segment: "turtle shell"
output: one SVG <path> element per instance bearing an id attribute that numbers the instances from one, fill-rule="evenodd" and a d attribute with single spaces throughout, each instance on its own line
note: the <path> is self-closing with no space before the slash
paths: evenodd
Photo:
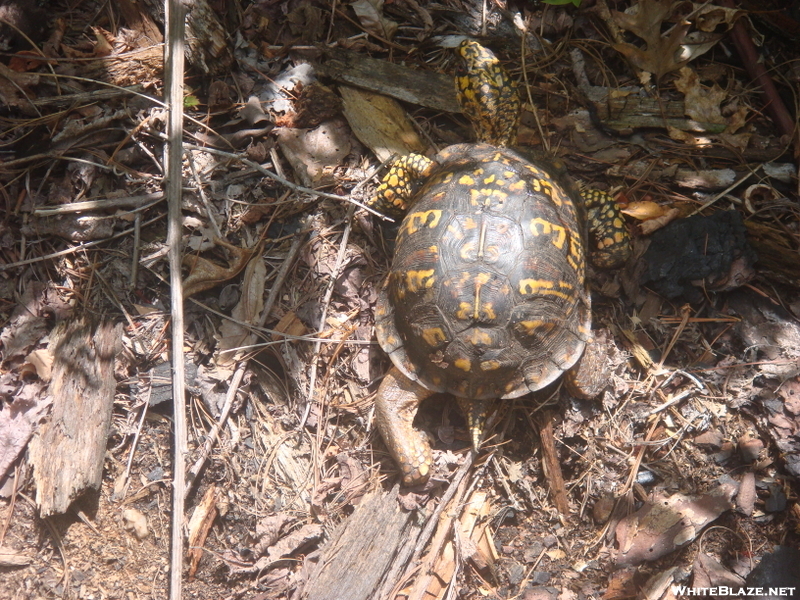
<path id="1" fill-rule="evenodd" d="M 469 399 L 514 398 L 548 385 L 578 361 L 590 336 L 590 298 L 586 289 L 584 242 L 573 199 L 544 168 L 509 150 L 486 144 L 460 144 L 447 148 L 434 158 L 435 165 L 412 200 L 411 207 L 400 226 L 394 259 L 388 276 L 380 292 L 376 313 L 377 340 L 400 371 L 426 388 Z"/>

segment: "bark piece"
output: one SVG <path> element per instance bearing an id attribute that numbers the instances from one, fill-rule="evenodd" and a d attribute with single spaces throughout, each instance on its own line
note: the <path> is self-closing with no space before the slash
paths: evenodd
<path id="1" fill-rule="evenodd" d="M 115 390 L 114 364 L 121 336 L 121 326 L 108 323 L 94 325 L 86 321 L 72 321 L 58 325 L 51 336 L 50 349 L 54 357 L 53 374 L 48 393 L 53 397 L 53 410 L 50 420 L 43 425 L 31 441 L 30 460 L 33 466 L 36 486 L 36 502 L 42 517 L 65 512 L 72 501 L 89 488 L 99 489 Z"/>
<path id="2" fill-rule="evenodd" d="M 330 540 L 320 551 L 315 564 L 313 555 L 307 559 L 308 581 L 302 595 L 305 600 L 370 600 L 374 598 L 382 579 L 392 575 L 390 568 L 397 554 L 403 554 L 409 542 L 413 545 L 420 530 L 413 513 L 401 510 L 397 501 L 397 487 L 391 492 L 378 494 L 364 500 L 353 515 L 341 523 L 333 533 Z"/>
<path id="3" fill-rule="evenodd" d="M 373 59 L 352 51 L 340 49 L 330 49 L 325 51 L 325 62 L 317 66 L 319 73 L 340 83 L 344 83 L 417 105 L 452 113 L 461 113 L 461 108 L 457 99 L 452 75 L 413 69 L 383 60 Z"/>

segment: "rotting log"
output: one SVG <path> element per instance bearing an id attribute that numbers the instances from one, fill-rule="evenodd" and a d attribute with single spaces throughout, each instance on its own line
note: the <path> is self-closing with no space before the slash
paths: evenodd
<path id="1" fill-rule="evenodd" d="M 308 557 L 304 568 L 307 583 L 301 594 L 294 597 L 306 600 L 376 600 L 383 581 L 395 579 L 399 574 L 392 569 L 397 557 L 410 557 L 422 527 L 416 512 L 403 511 L 398 504 L 398 487 L 388 492 L 380 492 L 365 499 L 351 516 L 338 525 L 328 542 L 320 549 L 319 553 Z M 406 564 L 401 558 L 400 564 Z"/>
<path id="2" fill-rule="evenodd" d="M 42 517 L 66 512 L 71 502 L 88 489 L 98 489 L 100 485 L 116 385 L 114 373 L 115 357 L 120 348 L 121 326 L 106 322 L 97 325 L 85 320 L 62 322 L 53 331 L 48 349 L 53 357 L 52 377 L 47 391 L 53 398 L 53 408 L 50 418 L 42 424 L 30 444 L 30 461 L 34 468 L 34 479 L 36 486 L 36 503 Z"/>
<path id="3" fill-rule="evenodd" d="M 342 49 L 327 49 L 324 54 L 325 61 L 316 66 L 319 73 L 336 81 L 384 95 L 409 103 L 441 111 L 453 113 L 461 112 L 452 75 L 408 68 L 401 65 L 367 57 L 359 53 Z"/>

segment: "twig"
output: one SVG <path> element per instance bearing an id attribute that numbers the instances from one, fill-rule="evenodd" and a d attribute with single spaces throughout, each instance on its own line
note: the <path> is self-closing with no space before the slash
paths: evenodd
<path id="1" fill-rule="evenodd" d="M 228 417 L 241 382 L 244 376 L 249 360 L 240 361 L 228 387 L 228 391 L 219 418 L 207 435 L 199 456 L 189 471 L 186 485 L 187 493 L 192 490 L 199 474 L 203 467 Z M 283 284 L 307 236 L 308 229 L 304 228 L 293 240 L 292 244 L 276 276 L 256 327 L 263 327 L 280 293 Z"/>
<path id="2" fill-rule="evenodd" d="M 753 42 L 746 30 L 742 19 L 737 19 L 732 28 L 730 33 L 745 68 L 761 91 L 765 104 L 764 108 L 774 122 L 780 134 L 793 137 L 795 129 L 795 123 L 790 115 L 764 65 L 760 58 Z M 721 5 L 734 10 L 736 6 L 732 0 L 723 0 Z"/>
<path id="3" fill-rule="evenodd" d="M 201 198 L 203 205 L 206 210 L 206 216 L 212 227 L 216 236 L 220 239 L 224 237 L 215 218 L 208 198 L 205 192 L 205 189 L 198 175 L 193 154 L 189 152 L 189 161 L 188 161 L 193 177 L 196 182 L 197 190 Z"/>
<path id="4" fill-rule="evenodd" d="M 168 109 L 167 143 L 164 162 L 166 166 L 166 191 L 169 209 L 167 244 L 169 248 L 171 306 L 173 415 L 174 425 L 173 487 L 170 571 L 170 600 L 182 600 L 182 569 L 184 549 L 183 531 L 185 488 L 185 459 L 187 444 L 185 387 L 183 288 L 181 272 L 182 190 L 182 163 L 184 47 L 185 36 L 184 19 L 184 8 L 180 0 L 168 0 L 165 4 L 166 37 L 164 62 L 165 66 L 165 98 Z"/>
<path id="5" fill-rule="evenodd" d="M 263 167 L 255 162 L 236 154 L 212 148 L 203 147 L 186 143 L 186 148 L 206 152 L 236 160 L 249 166 L 259 172 L 285 186 L 295 191 L 342 202 L 348 202 L 363 209 L 380 218 L 386 221 L 393 221 L 395 220 L 382 214 L 374 209 L 355 200 L 349 197 L 341 196 L 320 191 L 298 185 Z"/>
<path id="6" fill-rule="evenodd" d="M 2 265 L 0 263 L 0 271 L 9 270 L 18 267 L 68 255 L 124 236 L 135 232 L 135 228 L 131 228 L 100 240 L 83 243 L 71 248 L 67 248 L 53 253 Z M 161 219 L 164 215 L 160 215 L 143 223 L 142 226 L 147 226 Z"/>
<path id="7" fill-rule="evenodd" d="M 90 200 L 62 205 L 57 207 L 35 209 L 31 212 L 34 216 L 43 217 L 69 213 L 86 212 L 94 210 L 111 210 L 123 208 L 129 208 L 140 211 L 149 208 L 162 200 L 164 196 L 163 192 L 157 192 L 149 194 L 116 198 L 110 198 L 98 200 Z"/>

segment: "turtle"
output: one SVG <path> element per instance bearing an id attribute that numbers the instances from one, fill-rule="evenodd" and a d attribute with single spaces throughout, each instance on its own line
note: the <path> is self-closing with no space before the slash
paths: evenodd
<path id="1" fill-rule="evenodd" d="M 586 275 L 587 248 L 593 265 L 612 269 L 625 261 L 629 252 L 628 233 L 615 201 L 596 189 L 579 193 L 550 167 L 513 151 L 522 105 L 515 83 L 492 51 L 473 39 L 464 39 L 455 51 L 461 61 L 454 80 L 459 100 L 476 133 L 477 142 L 452 145 L 430 158 L 415 153 L 394 159 L 371 200 L 372 206 L 388 213 L 405 214 L 399 227 L 391 268 L 380 289 L 375 314 L 376 338 L 393 363 L 379 386 L 375 406 L 375 423 L 403 476 L 404 486 L 424 484 L 432 472 L 432 451 L 424 434 L 412 426 L 419 404 L 434 393 L 445 392 L 455 396 L 467 419 L 474 450 L 480 448 L 489 403 L 514 398 L 542 389 L 563 376 L 571 394 L 585 398 L 597 396 L 605 383 L 588 357 L 602 352 L 592 343 L 591 304 Z"/>

